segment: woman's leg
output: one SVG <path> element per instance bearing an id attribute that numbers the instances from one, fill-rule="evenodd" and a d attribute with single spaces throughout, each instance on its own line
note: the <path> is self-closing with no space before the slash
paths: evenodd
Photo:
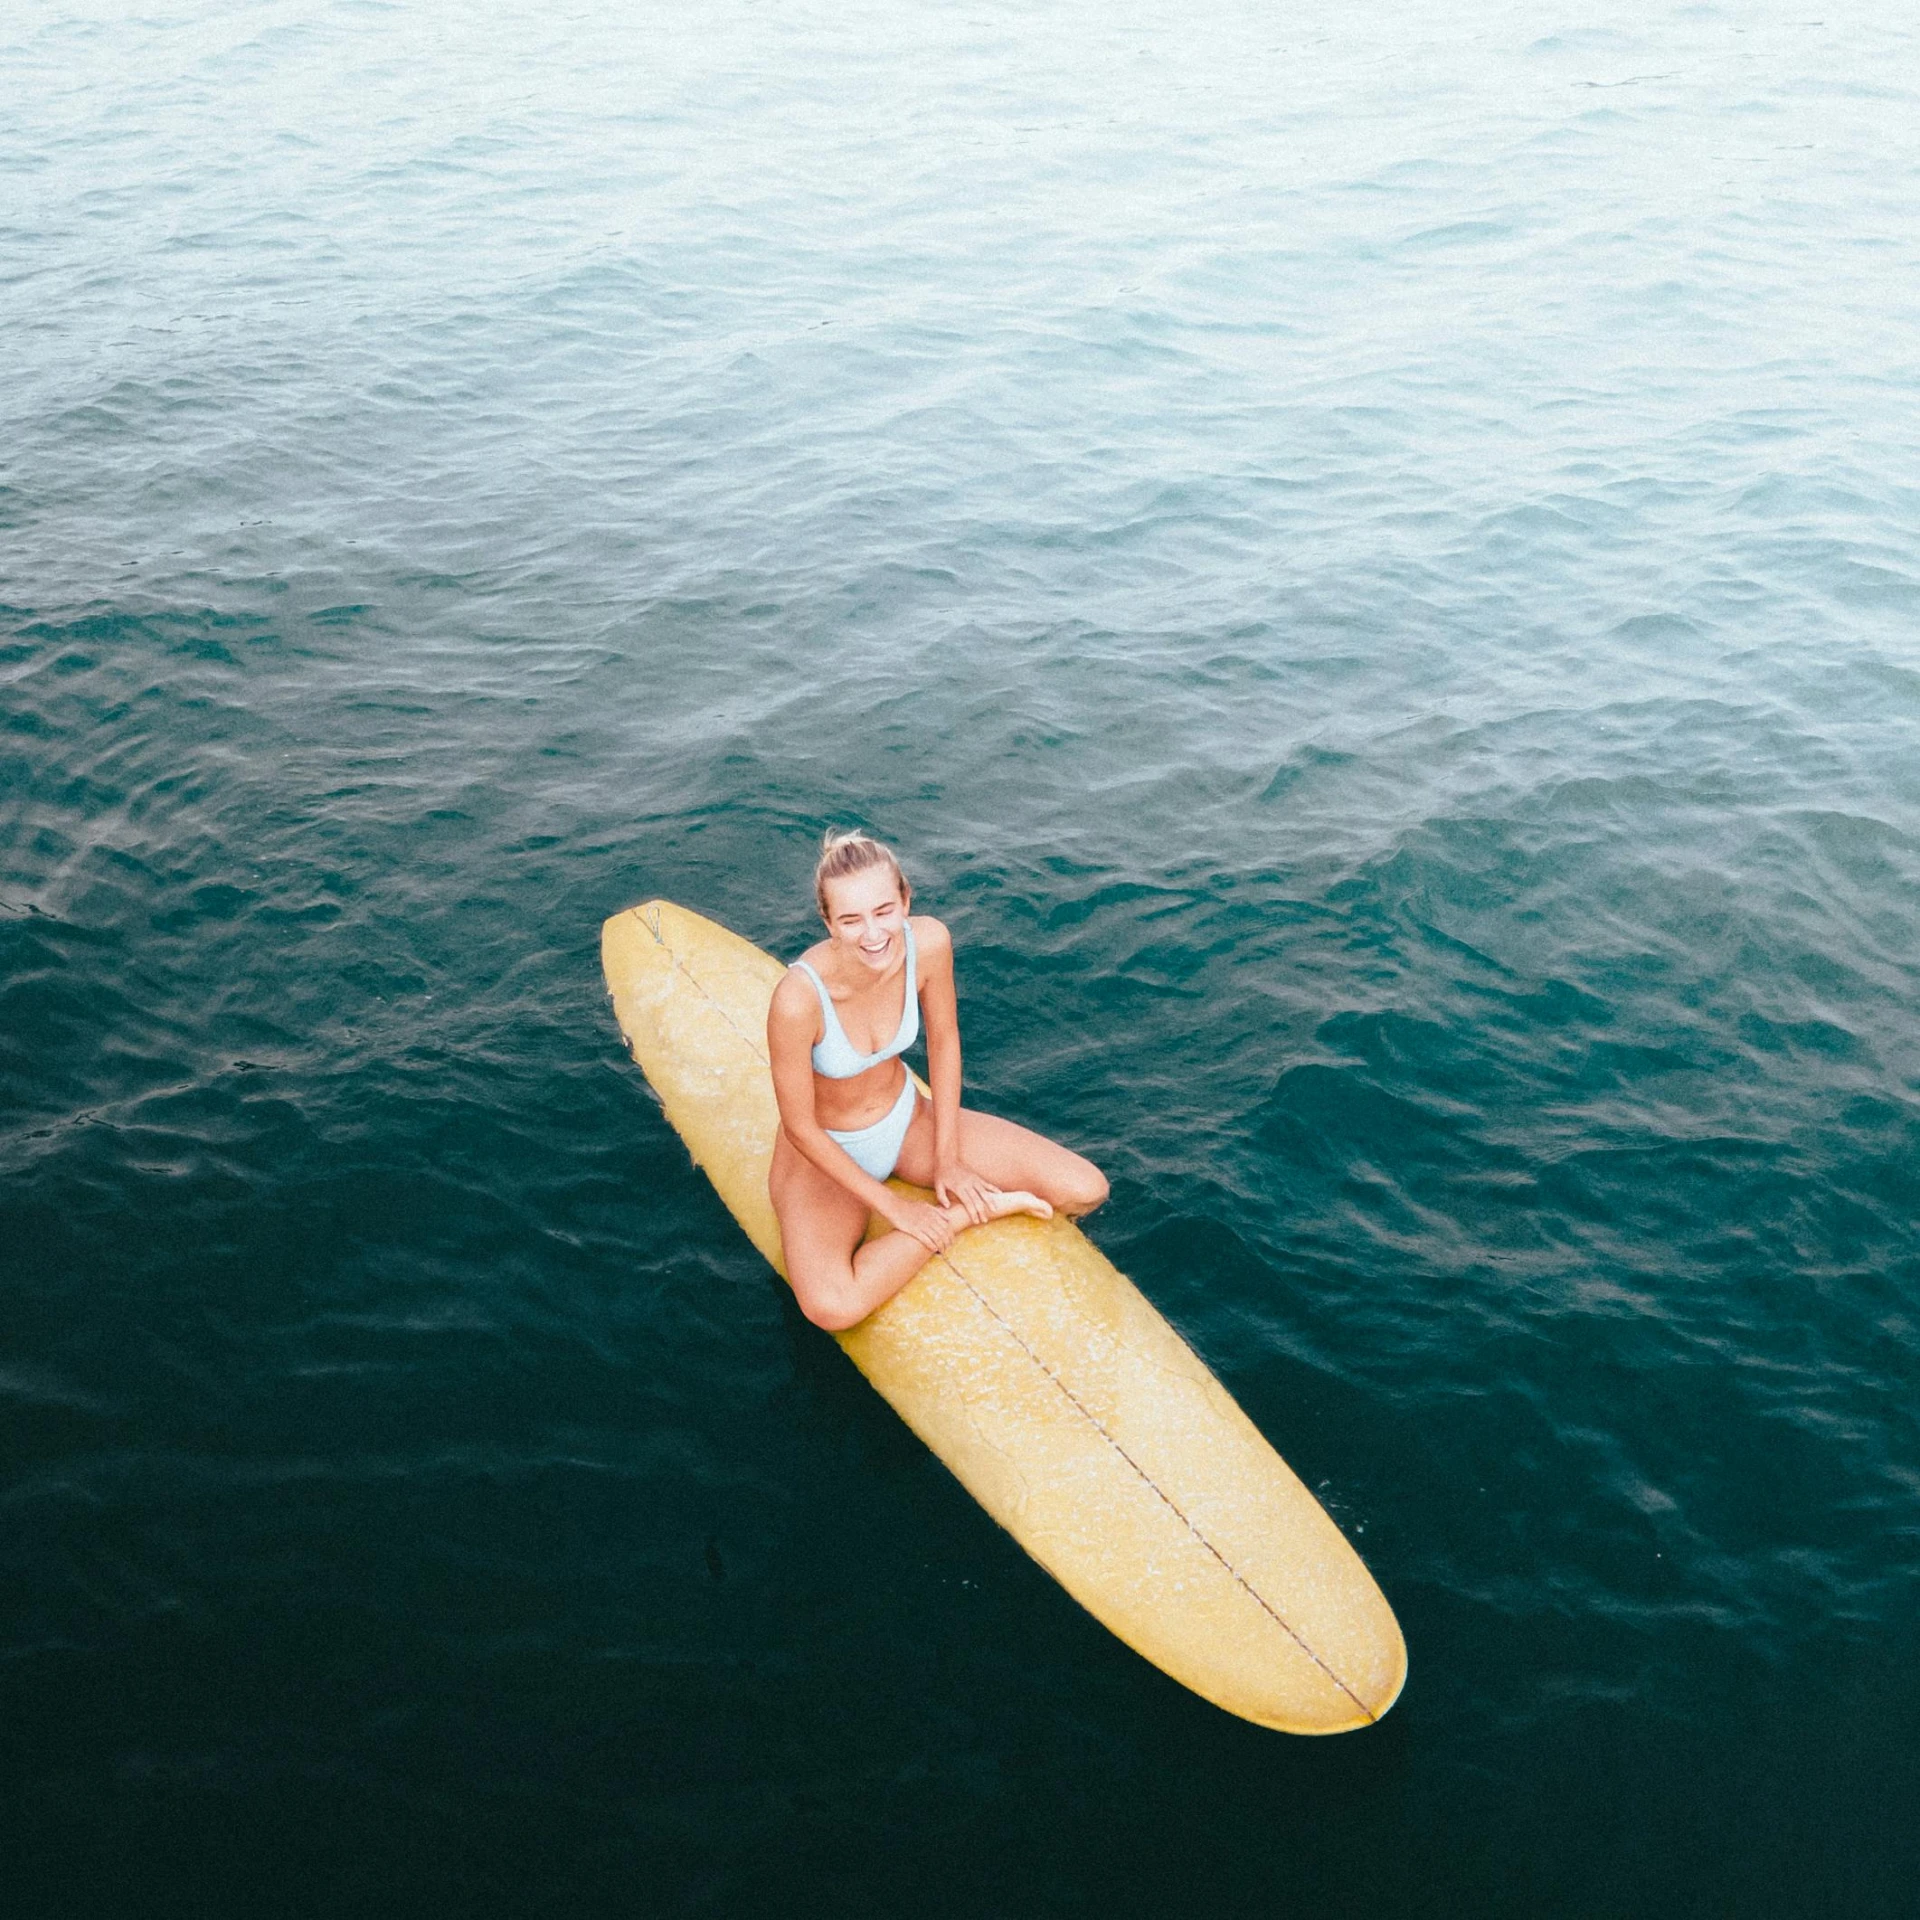
<path id="1" fill-rule="evenodd" d="M 864 1204 L 797 1153 L 783 1133 L 777 1136 L 768 1187 L 780 1226 L 788 1280 L 807 1319 L 832 1332 L 857 1324 L 900 1291 L 932 1255 L 926 1245 L 912 1235 L 893 1229 L 861 1245 L 870 1218 Z M 1008 1187 L 995 1200 L 995 1214 L 1048 1211 L 1046 1198 Z M 931 1158 L 931 1110 L 922 1098 L 908 1140 L 924 1133 Z M 963 1208 L 954 1203 L 944 1210 L 956 1233 L 971 1224 Z M 1005 1184 L 976 1167 L 997 1186 Z"/>
<path id="2" fill-rule="evenodd" d="M 1108 1197 L 1108 1183 L 1097 1167 L 1069 1149 L 1015 1123 L 962 1108 L 959 1117 L 959 1148 L 962 1161 L 989 1183 L 1008 1192 L 1023 1191 L 1039 1196 L 1057 1210 L 1077 1217 L 1098 1207 Z M 931 1110 L 924 1098 L 902 1149 L 897 1171 L 901 1178 L 930 1187 L 934 1174 Z"/>
<path id="3" fill-rule="evenodd" d="M 908 1234 L 893 1230 L 862 1246 L 870 1214 L 865 1204 L 806 1160 L 781 1134 L 776 1142 L 768 1189 L 779 1221 L 788 1281 L 806 1318 L 829 1331 L 841 1331 L 858 1323 L 904 1287 L 931 1255 L 925 1244 Z"/>

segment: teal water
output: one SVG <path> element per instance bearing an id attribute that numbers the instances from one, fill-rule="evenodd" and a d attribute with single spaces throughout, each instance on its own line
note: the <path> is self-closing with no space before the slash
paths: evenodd
<path id="1" fill-rule="evenodd" d="M 1894 1916 L 1914 1911 L 1920 1710 L 1920 1037 L 1920 68 L 1899 10 L 1797 6 L 1048 6 L 419 7 L 271 0 L 120 10 L 46 1 L 0 22 L 0 1312 L 0 1744 L 10 1913 L 272 1914 Z M 1117 1645 L 1020 1555 L 780 1294 L 644 1095 L 601 998 L 600 918 L 664 893 L 789 953 L 810 938 L 806 872 L 826 824 L 885 831 L 957 938 L 972 1099 L 1069 1139 L 1114 1178 L 1094 1236 L 1189 1337 L 1366 1553 L 1408 1631 L 1409 1689 L 1377 1731 L 1294 1742 L 1220 1716 Z"/>

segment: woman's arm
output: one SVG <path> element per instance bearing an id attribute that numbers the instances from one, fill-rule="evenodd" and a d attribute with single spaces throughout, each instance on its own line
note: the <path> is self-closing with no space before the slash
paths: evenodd
<path id="1" fill-rule="evenodd" d="M 984 1198 L 994 1190 L 960 1160 L 958 1142 L 962 1068 L 952 944 L 948 929 L 936 919 L 916 917 L 914 921 L 921 1007 L 925 1032 L 935 1131 L 935 1195 L 942 1205 L 959 1203 L 976 1225 L 991 1217 Z"/>
<path id="2" fill-rule="evenodd" d="M 782 1128 L 788 1140 L 804 1158 L 899 1230 L 908 1232 L 938 1253 L 951 1244 L 955 1229 L 937 1209 L 906 1199 L 867 1174 L 823 1128 L 816 1117 L 811 1049 L 822 1030 L 819 1003 L 807 982 L 789 973 L 776 988 L 769 1011 L 767 1031 L 772 1077 Z"/>

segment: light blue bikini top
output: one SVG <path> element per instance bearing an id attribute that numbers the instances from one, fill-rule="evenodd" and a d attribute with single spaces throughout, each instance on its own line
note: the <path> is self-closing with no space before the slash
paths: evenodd
<path id="1" fill-rule="evenodd" d="M 916 1040 L 919 1030 L 915 941 L 910 924 L 904 927 L 906 948 L 905 993 L 900 1023 L 892 1042 L 870 1055 L 862 1054 L 853 1047 L 840 1022 L 828 990 L 820 975 L 804 959 L 792 963 L 812 980 L 824 1013 L 824 1036 L 812 1049 L 813 1070 L 827 1078 L 848 1079 L 906 1051 Z"/>

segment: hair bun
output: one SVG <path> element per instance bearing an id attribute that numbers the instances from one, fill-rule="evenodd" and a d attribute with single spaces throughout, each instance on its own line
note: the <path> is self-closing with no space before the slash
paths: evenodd
<path id="1" fill-rule="evenodd" d="M 816 900 L 824 919 L 826 912 L 826 886 L 828 881 L 876 867 L 891 869 L 904 899 L 907 894 L 907 882 L 898 860 L 892 850 L 861 829 L 830 829 L 823 837 L 822 850 L 815 871 Z"/>

